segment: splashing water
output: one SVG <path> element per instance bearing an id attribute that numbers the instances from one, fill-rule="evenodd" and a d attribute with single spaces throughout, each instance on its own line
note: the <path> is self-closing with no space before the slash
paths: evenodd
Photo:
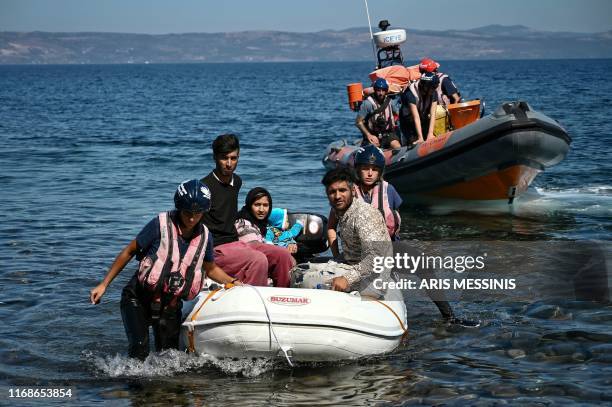
<path id="1" fill-rule="evenodd" d="M 281 361 L 261 358 L 241 359 L 218 358 L 205 354 L 197 356 L 176 350 L 167 350 L 159 353 L 151 353 L 144 361 L 117 354 L 113 356 L 97 356 L 88 351 L 83 353 L 84 358 L 92 361 L 98 373 L 97 376 L 107 376 L 113 378 L 123 377 L 150 378 L 174 376 L 183 373 L 209 367 L 220 369 L 224 374 L 254 378 L 283 365 Z"/>

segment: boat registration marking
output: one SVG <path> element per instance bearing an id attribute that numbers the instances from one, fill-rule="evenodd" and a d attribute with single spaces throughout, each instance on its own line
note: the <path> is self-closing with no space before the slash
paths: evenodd
<path id="1" fill-rule="evenodd" d="M 443 148 L 453 132 L 450 132 L 436 137 L 432 140 L 428 140 L 418 146 L 417 153 L 419 157 L 423 157 L 434 152 L 439 150 Z"/>

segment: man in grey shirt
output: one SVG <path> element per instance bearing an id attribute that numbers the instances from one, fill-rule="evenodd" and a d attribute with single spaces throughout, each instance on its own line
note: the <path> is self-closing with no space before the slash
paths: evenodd
<path id="1" fill-rule="evenodd" d="M 327 172 L 322 180 L 330 205 L 334 211 L 337 221 L 338 236 L 342 244 L 344 261 L 348 264 L 346 274 L 333 278 L 331 285 L 333 290 L 340 291 L 348 291 L 359 283 L 369 291 L 373 288 L 369 283 L 373 274 L 375 257 L 393 257 L 393 246 L 383 218 L 379 210 L 359 199 L 353 199 L 353 176 L 349 169 L 339 168 Z M 450 304 L 446 301 L 433 301 L 446 321 L 467 327 L 476 327 L 480 325 L 480 321 L 472 321 L 455 317 Z M 391 270 L 385 270 L 379 277 L 389 280 L 391 276 Z M 389 299 L 401 299 L 392 293 L 385 293 L 378 293 Z"/>
<path id="2" fill-rule="evenodd" d="M 395 110 L 395 105 L 387 95 L 389 87 L 387 82 L 384 78 L 379 78 L 373 83 L 374 93 L 365 99 L 356 118 L 355 124 L 361 132 L 363 137 L 362 145 L 372 144 L 383 149 L 397 149 L 401 148 L 400 138 L 395 130 L 396 125 L 394 116 Z"/>

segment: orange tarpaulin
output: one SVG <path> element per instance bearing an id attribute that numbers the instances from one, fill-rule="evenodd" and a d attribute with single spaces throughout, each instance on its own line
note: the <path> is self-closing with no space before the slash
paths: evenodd
<path id="1" fill-rule="evenodd" d="M 407 67 L 400 65 L 391 66 L 376 70 L 369 74 L 369 78 L 374 82 L 377 78 L 382 78 L 386 79 L 389 85 L 389 91 L 395 93 L 400 92 L 412 81 L 418 80 L 420 77 L 420 73 L 418 65 Z"/>

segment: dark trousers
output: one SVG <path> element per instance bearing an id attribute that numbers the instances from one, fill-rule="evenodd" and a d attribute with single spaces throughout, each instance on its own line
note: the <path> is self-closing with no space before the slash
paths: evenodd
<path id="1" fill-rule="evenodd" d="M 378 135 L 378 138 L 380 143 L 379 147 L 382 149 L 390 149 L 391 147 L 391 142 L 395 140 L 399 142 L 402 144 L 400 136 L 394 132 L 392 133 L 384 133 L 380 135 Z M 369 140 L 367 138 L 363 137 L 361 145 L 364 146 L 371 144 Z"/>
<path id="2" fill-rule="evenodd" d="M 400 129 L 403 137 L 403 141 L 408 145 L 410 145 L 414 142 L 417 141 L 418 137 L 415 124 L 411 117 L 404 118 L 400 118 Z M 425 119 L 421 119 L 421 127 L 424 139 L 425 141 L 427 138 L 427 133 L 429 126 L 429 120 Z"/>
<path id="3" fill-rule="evenodd" d="M 153 332 L 155 340 L 155 350 L 158 352 L 165 349 L 178 349 L 181 320 L 181 312 L 182 304 L 179 300 L 178 306 L 170 307 L 166 307 L 158 312 L 152 310 L 151 306 L 151 302 L 138 296 L 130 285 L 123 289 L 120 308 L 123 322 L 129 344 L 128 353 L 130 357 L 143 360 L 149 355 L 149 326 L 153 326 Z"/>

